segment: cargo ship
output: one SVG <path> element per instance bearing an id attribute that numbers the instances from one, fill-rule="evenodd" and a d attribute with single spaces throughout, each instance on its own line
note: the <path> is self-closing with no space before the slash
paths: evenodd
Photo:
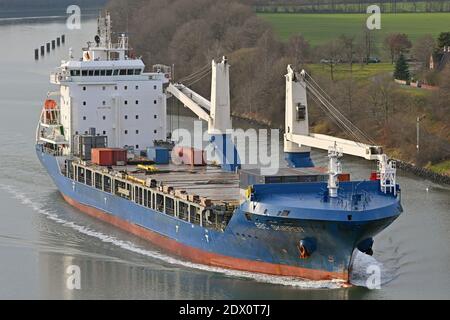
<path id="1" fill-rule="evenodd" d="M 273 174 L 266 174 L 258 168 L 247 168 L 241 162 L 231 131 L 229 80 L 230 66 L 226 58 L 211 63 L 211 96 L 209 100 L 196 93 L 188 85 L 172 80 L 171 68 L 157 64 L 148 73 L 142 60 L 130 53 L 127 35 L 121 34 L 112 40 L 111 17 L 107 14 L 98 18 L 98 33 L 83 51 L 80 58 L 74 58 L 72 52 L 50 76 L 50 82 L 58 89 L 47 94 L 36 132 L 36 154 L 65 200 L 80 211 L 147 240 L 164 251 L 196 263 L 251 272 L 318 280 L 340 279 L 348 282 L 354 253 L 358 250 L 372 255 L 373 237 L 392 223 L 401 214 L 400 188 L 396 183 L 395 162 L 388 159 L 379 146 L 361 141 L 365 136 L 332 105 L 328 96 L 306 71 L 297 72 L 288 65 L 286 79 L 284 152 L 288 166 L 280 168 Z M 219 161 L 210 161 L 203 149 L 180 145 L 169 138 L 166 126 L 167 102 L 168 98 L 176 99 L 207 123 L 209 140 Z M 310 133 L 308 122 L 308 101 L 312 97 L 356 139 L 351 140 Z M 343 153 L 378 162 L 378 171 L 368 174 L 368 180 L 352 181 L 349 174 L 342 173 L 341 160 Z M 310 158 L 311 147 L 328 151 L 328 168 L 316 168 Z"/>

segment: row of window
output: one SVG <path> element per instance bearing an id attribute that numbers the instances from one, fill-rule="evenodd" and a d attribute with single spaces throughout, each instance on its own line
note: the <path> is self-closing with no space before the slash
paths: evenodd
<path id="1" fill-rule="evenodd" d="M 82 117 L 83 120 L 87 120 L 87 117 L 85 116 Z M 124 118 L 126 120 L 128 119 L 128 115 L 125 115 Z M 139 115 L 136 115 L 135 118 L 136 119 L 138 120 L 139 119 Z M 102 116 L 102 119 L 105 120 L 106 120 L 106 116 Z M 157 115 L 154 115 L 154 119 L 157 119 Z"/>
<path id="2" fill-rule="evenodd" d="M 142 71 L 142 69 L 112 69 L 90 70 L 82 70 L 72 69 L 74 70 L 70 70 L 70 75 L 73 76 L 111 76 L 140 75 Z"/>
<path id="3" fill-rule="evenodd" d="M 124 134 L 127 135 L 128 134 L 128 130 L 124 130 Z M 139 134 L 139 130 L 135 130 L 136 134 Z M 157 132 L 156 128 L 153 132 L 154 132 L 155 135 Z"/>
<path id="4" fill-rule="evenodd" d="M 126 84 L 124 87 L 124 90 L 128 90 L 128 86 Z M 137 84 L 135 87 L 135 90 L 139 90 L 139 86 Z M 86 91 L 87 89 L 87 87 L 85 86 L 83 86 L 83 91 Z M 102 86 L 102 90 L 104 91 L 106 90 L 106 86 Z M 153 88 L 155 90 L 157 90 L 157 85 L 154 85 Z M 114 86 L 114 89 L 117 90 L 118 90 L 118 86 Z"/>
<path id="5" fill-rule="evenodd" d="M 85 106 L 88 104 L 86 103 L 88 102 L 84 101 L 82 102 L 83 106 Z M 139 100 L 135 100 L 135 105 L 138 105 L 139 104 Z M 128 105 L 128 100 L 124 100 L 124 104 L 127 105 Z M 102 101 L 102 105 L 104 106 L 106 105 L 106 101 Z M 153 104 L 157 104 L 157 100 L 152 101 L 155 103 Z"/>

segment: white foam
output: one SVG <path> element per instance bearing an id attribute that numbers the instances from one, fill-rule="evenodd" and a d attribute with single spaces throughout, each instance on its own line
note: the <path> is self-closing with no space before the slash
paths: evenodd
<path id="1" fill-rule="evenodd" d="M 319 281 L 305 280 L 293 277 L 276 276 L 240 271 L 208 266 L 190 262 L 169 256 L 157 251 L 144 249 L 129 241 L 124 241 L 89 228 L 66 220 L 59 217 L 56 212 L 52 212 L 43 208 L 41 204 L 33 200 L 23 193 L 10 186 L 0 185 L 0 188 L 12 194 L 14 198 L 18 200 L 23 204 L 31 208 L 35 211 L 64 226 L 69 227 L 81 233 L 98 239 L 104 242 L 109 243 L 126 250 L 142 255 L 157 259 L 170 264 L 194 269 L 223 274 L 227 276 L 255 280 L 255 281 L 279 285 L 290 286 L 305 289 L 318 289 L 323 288 L 334 289 L 341 288 L 347 284 L 341 280 L 327 280 Z"/>

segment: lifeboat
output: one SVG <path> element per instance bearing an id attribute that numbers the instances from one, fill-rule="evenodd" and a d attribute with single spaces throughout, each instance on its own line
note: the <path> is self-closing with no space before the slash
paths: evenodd
<path id="1" fill-rule="evenodd" d="M 54 100 L 50 99 L 46 99 L 44 103 L 44 111 L 43 113 L 44 117 L 43 122 L 47 124 L 51 124 L 55 122 L 57 119 L 57 102 Z"/>

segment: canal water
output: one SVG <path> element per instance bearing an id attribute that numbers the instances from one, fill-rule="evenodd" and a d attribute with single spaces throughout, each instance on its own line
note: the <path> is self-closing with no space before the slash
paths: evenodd
<path id="1" fill-rule="evenodd" d="M 450 245 L 450 188 L 400 172 L 398 180 L 402 188 L 402 200 L 405 211 L 396 222 L 376 237 L 373 257 L 358 253 L 353 266 L 352 277 L 353 287 L 346 288 L 336 281 L 308 281 L 225 270 L 193 264 L 168 255 L 146 242 L 87 216 L 66 204 L 34 155 L 35 128 L 46 93 L 53 89 L 49 83 L 49 74 L 67 55 L 71 47 L 76 54 L 88 40 L 92 40 L 96 30 L 96 20 L 82 20 L 82 30 L 67 30 L 63 19 L 53 19 L 0 20 L 0 42 L 3 46 L 0 61 L 0 298 L 49 299 L 97 299 L 101 298 L 146 299 L 371 299 L 450 298 Z M 367 178 L 373 164 L 353 158 L 344 158 L 344 169 L 351 171 L 353 177 Z M 66 34 L 66 43 L 38 61 L 34 61 L 34 49 L 61 35 Z M 367 267 L 375 264 L 381 268 L 382 288 L 373 290 L 366 288 Z M 81 274 L 81 287 L 78 291 L 67 288 L 67 268 L 72 265 L 79 266 Z M 193 119 L 188 117 L 170 117 L 171 128 L 192 126 Z M 315 151 L 312 156 L 318 165 L 325 165 L 325 153 Z M 236 120 L 234 126 L 248 128 L 249 124 Z"/>

